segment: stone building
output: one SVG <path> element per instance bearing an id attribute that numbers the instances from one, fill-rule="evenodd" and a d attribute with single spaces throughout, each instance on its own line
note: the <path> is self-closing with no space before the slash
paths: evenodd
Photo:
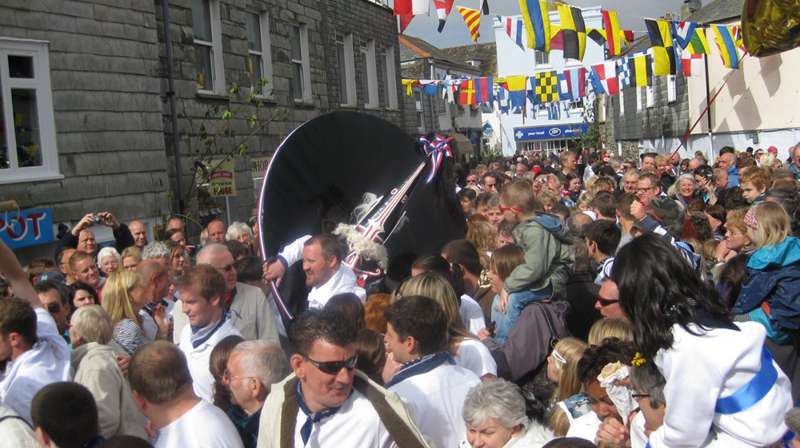
<path id="1" fill-rule="evenodd" d="M 168 0 L 169 38 L 165 39 L 163 0 L 134 0 L 32 1 L 8 0 L 0 3 L 0 79 L 2 106 L 0 110 L 0 201 L 15 200 L 21 209 L 48 209 L 52 224 L 73 224 L 89 212 L 109 210 L 121 220 L 144 219 L 150 232 L 168 215 L 180 211 L 189 217 L 190 230 L 197 231 L 201 220 L 215 214 L 241 221 L 249 218 L 256 203 L 257 187 L 268 159 L 279 143 L 296 126 L 320 114 L 342 108 L 381 115 L 401 127 L 405 126 L 404 103 L 400 100 L 399 51 L 396 24 L 386 0 Z M 225 200 L 206 197 L 196 189 L 202 162 L 234 153 L 236 195 Z M 43 240 L 17 250 L 25 258 L 52 253 L 52 245 Z M 97 227 L 99 242 L 112 238 L 108 228 Z M 219 136 L 215 144 L 207 145 L 213 135 Z M 0 232 L 7 230 L 3 220 Z"/>

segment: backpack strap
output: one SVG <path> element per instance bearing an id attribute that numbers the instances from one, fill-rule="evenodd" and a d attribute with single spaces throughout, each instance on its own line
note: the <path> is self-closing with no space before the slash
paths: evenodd
<path id="1" fill-rule="evenodd" d="M 354 379 L 354 387 L 363 395 L 367 398 L 377 412 L 382 423 L 385 427 L 396 444 L 398 448 L 426 448 L 414 434 L 414 432 L 409 430 L 408 425 L 387 402 L 384 393 L 357 375 Z"/>

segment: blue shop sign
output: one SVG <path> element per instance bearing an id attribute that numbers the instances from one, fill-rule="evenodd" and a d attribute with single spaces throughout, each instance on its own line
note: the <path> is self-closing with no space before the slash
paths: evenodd
<path id="1" fill-rule="evenodd" d="M 15 249 L 48 243 L 54 241 L 52 210 L 51 208 L 34 208 L 5 213 L 0 213 L 0 237 L 11 249 Z"/>
<path id="2" fill-rule="evenodd" d="M 529 127 L 515 128 L 514 134 L 516 142 L 543 140 L 557 140 L 577 138 L 587 133 L 589 129 L 589 125 L 585 123 L 577 123 L 573 124 L 563 124 L 548 126 Z"/>

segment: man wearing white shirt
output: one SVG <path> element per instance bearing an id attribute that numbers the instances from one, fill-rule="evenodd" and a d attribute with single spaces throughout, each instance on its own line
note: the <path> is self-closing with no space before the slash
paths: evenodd
<path id="1" fill-rule="evenodd" d="M 200 264 L 184 273 L 177 285 L 181 295 L 182 308 L 190 323 L 182 329 L 179 346 L 186 358 L 193 382 L 194 392 L 203 399 L 211 403 L 214 379 L 209 370 L 210 353 L 219 341 L 230 335 L 240 335 L 224 311 L 222 302 L 226 289 L 225 280 L 219 272 L 211 266 Z"/>
<path id="2" fill-rule="evenodd" d="M 198 398 L 193 391 L 192 378 L 186 358 L 178 348 L 166 341 L 157 341 L 145 346 L 137 352 L 131 360 L 129 368 L 129 380 L 134 399 L 144 415 L 148 418 L 157 434 L 153 445 L 157 448 L 243 448 L 242 442 L 235 428 L 223 411 L 209 403 Z"/>
<path id="3" fill-rule="evenodd" d="M 14 411 L 27 421 L 31 423 L 30 406 L 34 395 L 43 387 L 50 383 L 69 380 L 71 376 L 69 347 L 59 333 L 55 322 L 49 313 L 45 310 L 16 257 L 4 243 L 0 240 L 0 271 L 8 280 L 17 298 L 0 300 L 0 361 L 7 361 L 6 369 L 0 384 L 0 403 Z"/>
<path id="4" fill-rule="evenodd" d="M 282 382 L 272 386 L 262 411 L 257 448 L 315 447 L 320 448 L 363 447 L 384 448 L 396 446 L 402 448 L 423 448 L 428 446 L 419 430 L 412 422 L 404 403 L 397 395 L 387 391 L 356 369 L 357 355 L 354 343 L 357 333 L 353 323 L 332 310 L 309 310 L 299 316 L 290 329 L 290 339 L 297 352 L 290 357 L 290 364 L 294 373 Z"/>
<path id="5" fill-rule="evenodd" d="M 357 279 L 352 269 L 342 263 L 344 256 L 344 249 L 335 236 L 327 234 L 320 234 L 312 237 L 308 235 L 301 237 L 285 247 L 280 253 L 277 260 L 264 267 L 264 279 L 268 281 L 280 279 L 286 271 L 289 266 L 302 259 L 303 269 L 306 276 L 306 286 L 311 288 L 308 297 L 308 308 L 317 309 L 324 307 L 330 297 L 340 293 L 355 293 L 364 303 L 366 298 L 365 290 L 357 285 Z"/>
<path id="6" fill-rule="evenodd" d="M 462 416 L 463 404 L 470 389 L 481 382 L 475 373 L 456 365 L 448 351 L 447 320 L 444 310 L 432 299 L 421 296 L 408 296 L 396 301 L 386 311 L 387 328 L 385 342 L 395 361 L 403 365 L 386 385 L 390 391 L 395 392 L 409 404 L 413 419 L 432 446 L 441 447 L 455 447 L 466 438 L 466 427 Z"/>

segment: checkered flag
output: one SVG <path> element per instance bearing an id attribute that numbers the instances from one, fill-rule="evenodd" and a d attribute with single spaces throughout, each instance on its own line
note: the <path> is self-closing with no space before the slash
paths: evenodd
<path id="1" fill-rule="evenodd" d="M 617 76 L 619 81 L 619 85 L 620 89 L 626 88 L 632 85 L 631 77 L 631 73 L 628 62 L 628 58 L 627 57 L 621 58 L 616 61 L 617 72 Z"/>
<path id="2" fill-rule="evenodd" d="M 548 71 L 546 72 L 540 72 L 535 74 L 534 98 L 537 103 L 546 103 L 557 102 L 559 99 L 559 90 L 557 72 L 555 71 Z"/>

